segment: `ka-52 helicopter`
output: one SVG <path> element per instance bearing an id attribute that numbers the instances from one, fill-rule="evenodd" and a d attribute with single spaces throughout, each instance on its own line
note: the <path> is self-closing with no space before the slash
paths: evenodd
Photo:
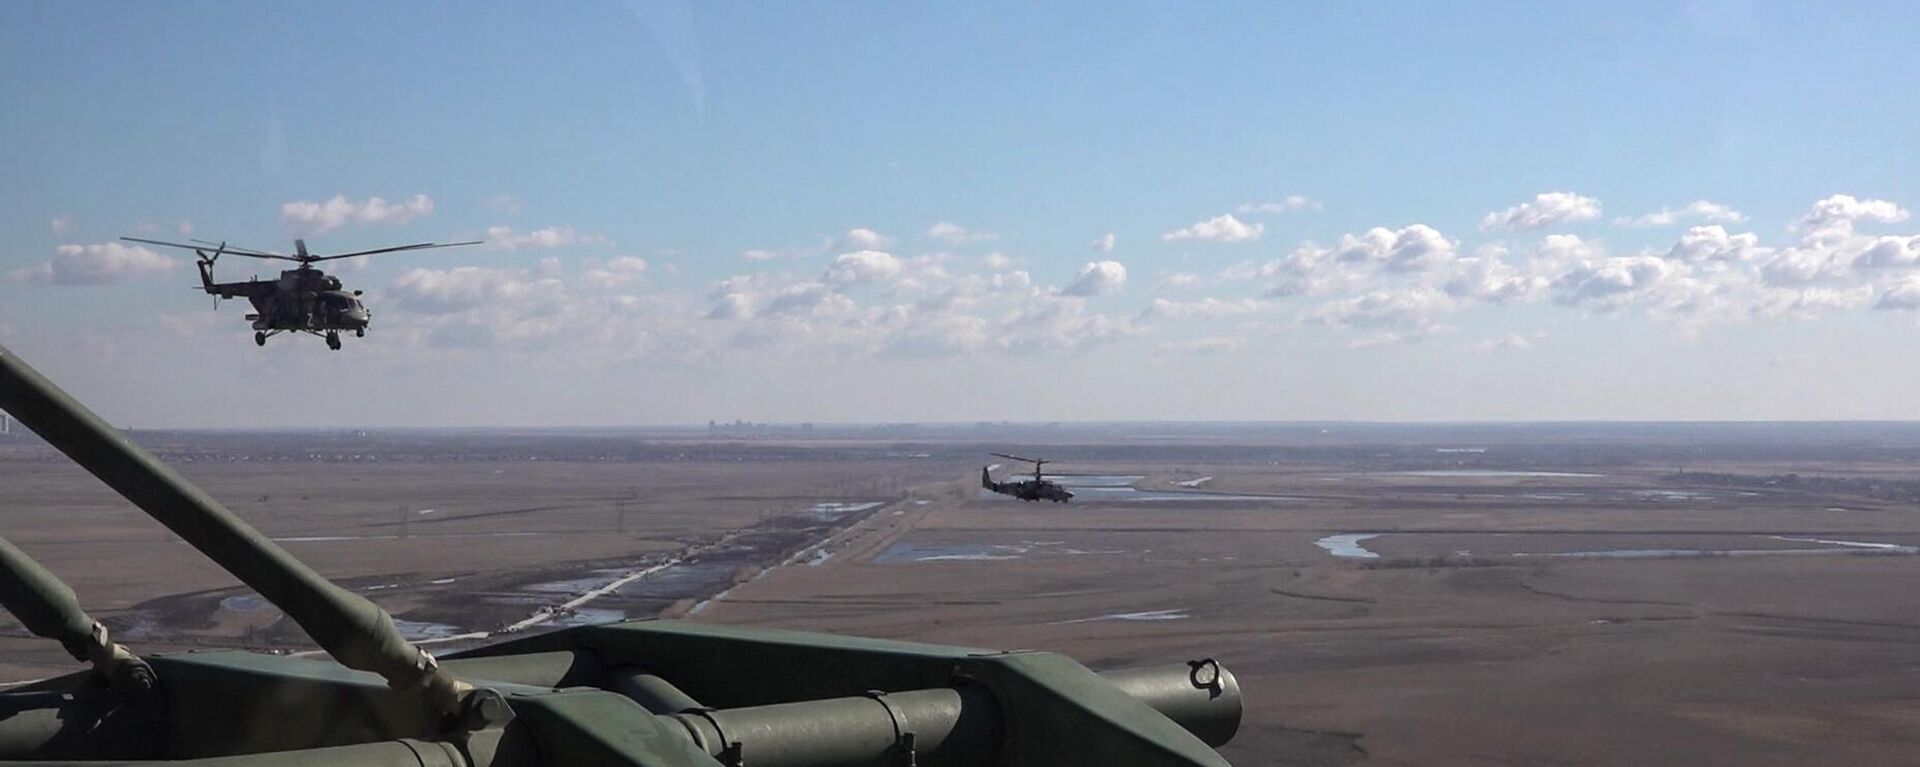
<path id="1" fill-rule="evenodd" d="M 344 289 L 340 280 L 312 266 L 317 262 L 395 252 L 479 244 L 475 241 L 442 244 L 422 243 L 327 255 L 311 255 L 303 239 L 295 239 L 295 253 L 290 255 L 199 240 L 186 244 L 122 236 L 127 241 L 193 250 L 199 258 L 197 264 L 204 291 L 218 300 L 245 297 L 256 310 L 246 318 L 252 322 L 256 344 L 264 347 L 267 339 L 281 333 L 302 332 L 324 337 L 329 349 L 341 349 L 340 332 L 351 331 L 357 337 L 364 337 L 371 315 L 359 299 L 361 291 Z M 228 254 L 259 259 L 297 262 L 299 267 L 282 271 L 278 280 L 215 283 L 211 271 L 220 256 Z"/>
<path id="2" fill-rule="evenodd" d="M 1068 502 L 1074 495 L 1062 486 L 1043 477 L 1041 468 L 1052 460 L 1034 459 L 999 453 L 992 453 L 996 457 L 1034 464 L 1033 478 L 1029 480 L 998 482 L 991 479 L 988 467 L 983 467 L 981 479 L 983 489 L 1029 501 L 1046 500 L 1061 503 Z"/>

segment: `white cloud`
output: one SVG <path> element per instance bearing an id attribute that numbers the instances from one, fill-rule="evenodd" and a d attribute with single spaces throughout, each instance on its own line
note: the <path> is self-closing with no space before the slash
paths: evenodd
<path id="1" fill-rule="evenodd" d="M 1708 225 L 1690 227 L 1667 253 L 1668 258 L 1691 262 L 1713 261 L 1728 262 L 1743 262 L 1770 255 L 1772 250 L 1758 247 L 1758 237 L 1752 233 L 1730 234 L 1720 225 Z"/>
<path id="2" fill-rule="evenodd" d="M 1243 214 L 1266 213 L 1282 213 L 1306 210 L 1319 211 L 1322 207 L 1321 203 L 1301 195 L 1290 195 L 1279 201 L 1255 203 L 1251 202 L 1243 204 L 1237 207 L 1235 212 Z"/>
<path id="3" fill-rule="evenodd" d="M 564 225 L 543 228 L 523 233 L 506 226 L 493 226 L 486 230 L 485 243 L 497 249 L 509 251 L 524 249 L 552 249 L 579 245 L 605 243 L 607 239 L 603 236 L 577 232 L 573 227 Z"/>
<path id="4" fill-rule="evenodd" d="M 1614 225 L 1635 228 L 1663 227 L 1686 221 L 1701 221 L 1709 223 L 1738 223 L 1746 220 L 1746 216 L 1731 207 L 1705 200 L 1696 200 L 1677 210 L 1663 207 L 1660 211 L 1636 217 L 1623 217 L 1614 219 Z"/>
<path id="5" fill-rule="evenodd" d="M 1531 230 L 1557 224 L 1597 219 L 1602 213 L 1601 203 L 1596 199 L 1568 192 L 1549 192 L 1537 195 L 1533 201 L 1519 204 L 1502 211 L 1489 213 L 1482 219 L 1481 231 L 1508 230 Z"/>
<path id="6" fill-rule="evenodd" d="M 396 203 L 390 203 L 377 195 L 359 203 L 354 203 L 341 194 L 324 201 L 298 201 L 281 204 L 279 213 L 281 221 L 299 234 L 308 235 L 324 234 L 348 223 L 369 224 L 401 224 L 430 215 L 434 209 L 434 200 L 423 194 L 417 194 Z"/>
<path id="7" fill-rule="evenodd" d="M 751 249 L 742 252 L 742 257 L 749 261 L 766 261 L 775 260 L 781 258 L 784 254 L 780 251 L 764 249 Z"/>
<path id="8" fill-rule="evenodd" d="M 1229 213 L 1196 223 L 1190 226 L 1168 232 L 1162 235 L 1162 241 L 1196 240 L 1229 243 L 1258 240 L 1264 232 L 1264 224 L 1258 223 L 1249 224 L 1241 221 Z"/>
<path id="9" fill-rule="evenodd" d="M 854 228 L 848 230 L 840 239 L 840 243 L 847 247 L 859 250 L 876 250 L 890 246 L 893 239 L 874 230 L 866 228 Z"/>
<path id="10" fill-rule="evenodd" d="M 1885 287 L 1881 292 L 1879 300 L 1874 304 L 1874 308 L 1880 310 L 1902 310 L 1907 311 L 1920 310 L 1920 275 L 1909 275 L 1904 278 Z"/>
<path id="11" fill-rule="evenodd" d="M 1107 295 L 1120 291 L 1124 286 L 1127 279 L 1127 268 L 1120 262 L 1109 260 L 1086 263 L 1075 281 L 1061 291 L 1064 296 L 1088 296 Z"/>
<path id="12" fill-rule="evenodd" d="M 76 286 L 109 284 L 126 279 L 169 272 L 176 264 L 175 260 L 146 248 L 110 242 L 98 244 L 64 244 L 57 247 L 55 255 L 49 261 L 12 272 L 10 278 L 16 282 Z"/>
<path id="13" fill-rule="evenodd" d="M 1853 261 L 1854 267 L 1862 269 L 1881 269 L 1912 268 L 1920 265 L 1920 235 L 1902 237 L 1896 236 L 1875 238 Z"/>
<path id="14" fill-rule="evenodd" d="M 1099 252 L 1106 253 L 1112 252 L 1117 244 L 1116 235 L 1112 233 L 1108 233 L 1094 240 L 1091 244 L 1092 249 Z"/>
<path id="15" fill-rule="evenodd" d="M 1487 244 L 1476 249 L 1473 255 L 1458 260 L 1458 270 L 1444 285 L 1445 293 L 1456 298 L 1497 304 L 1502 303 L 1532 301 L 1542 296 L 1550 281 L 1546 276 L 1523 271 L 1506 263 L 1507 248 L 1496 244 Z"/>
<path id="16" fill-rule="evenodd" d="M 1358 236 L 1344 235 L 1341 240 L 1331 251 L 1331 255 L 1337 262 L 1374 266 L 1396 273 L 1423 271 L 1438 265 L 1453 255 L 1458 245 L 1436 230 L 1423 224 L 1415 224 L 1396 230 L 1375 227 Z"/>
<path id="17" fill-rule="evenodd" d="M 1679 272 L 1679 267 L 1660 257 L 1647 255 L 1604 258 L 1577 266 L 1555 280 L 1555 288 L 1561 302 L 1571 305 L 1593 302 L 1615 304 L 1637 293 L 1645 293 Z"/>
<path id="18" fill-rule="evenodd" d="M 1804 233 L 1808 240 L 1851 235 L 1854 223 L 1895 223 L 1906 220 L 1910 215 L 1909 211 L 1890 201 L 1875 199 L 1862 200 L 1846 194 L 1836 194 L 1816 202 L 1810 211 L 1797 222 L 1796 228 Z"/>
<path id="19" fill-rule="evenodd" d="M 71 227 L 72 221 L 72 217 L 66 214 L 62 214 L 53 218 L 49 222 L 49 226 L 52 232 L 56 234 L 60 234 L 64 233 Z"/>
<path id="20" fill-rule="evenodd" d="M 879 282 L 893 279 L 901 273 L 902 265 L 898 258 L 888 253 L 875 250 L 862 250 L 837 256 L 827 270 L 824 279 L 831 284 L 846 286 Z"/>
<path id="21" fill-rule="evenodd" d="M 999 235 L 995 233 L 971 230 L 957 224 L 942 221 L 934 224 L 927 230 L 926 235 L 931 238 L 944 241 L 953 244 L 964 244 L 998 239 Z"/>

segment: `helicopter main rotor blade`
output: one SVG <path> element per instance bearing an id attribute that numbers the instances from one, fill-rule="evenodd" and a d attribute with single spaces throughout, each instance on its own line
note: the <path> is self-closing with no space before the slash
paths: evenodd
<path id="1" fill-rule="evenodd" d="M 231 255 L 267 259 L 294 261 L 301 259 L 274 253 L 260 252 L 228 246 L 221 251 L 221 255 Z M 186 244 L 131 237 L 120 237 L 121 240 L 192 250 L 198 252 L 212 249 L 213 244 Z"/>
<path id="2" fill-rule="evenodd" d="M 263 256 L 283 256 L 283 254 L 272 251 L 230 245 L 224 242 L 218 243 L 210 241 L 191 238 L 190 242 L 201 243 L 218 247 L 224 252 L 231 253 L 248 253 Z"/>
<path id="3" fill-rule="evenodd" d="M 1031 463 L 1042 463 L 1046 462 L 1045 460 L 1028 458 L 1002 453 L 991 453 L 991 455 L 1012 460 Z"/>
<path id="4" fill-rule="evenodd" d="M 452 247 L 481 244 L 481 240 L 439 244 L 433 243 L 422 243 L 346 253 L 321 256 L 309 256 L 304 260 L 313 261 L 322 261 L 377 254 L 393 252 Z"/>
<path id="5" fill-rule="evenodd" d="M 191 242 L 198 244 L 179 243 L 124 236 L 120 240 L 199 251 L 203 251 L 221 247 L 219 243 L 196 240 Z M 221 249 L 222 254 L 245 255 L 252 257 L 290 259 L 292 258 L 281 254 L 228 245 Z"/>

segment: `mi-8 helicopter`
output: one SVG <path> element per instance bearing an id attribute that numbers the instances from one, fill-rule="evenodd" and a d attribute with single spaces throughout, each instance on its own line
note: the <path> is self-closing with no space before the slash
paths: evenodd
<path id="1" fill-rule="evenodd" d="M 328 255 L 312 255 L 303 239 L 295 239 L 295 253 L 290 255 L 199 240 L 186 244 L 122 236 L 127 241 L 193 250 L 198 257 L 197 264 L 204 291 L 218 300 L 245 297 L 256 310 L 245 317 L 252 322 L 256 344 L 262 346 L 275 334 L 301 332 L 323 337 L 331 350 L 341 349 L 340 332 L 349 331 L 363 338 L 372 315 L 360 301 L 361 290 L 346 290 L 339 279 L 311 266 L 317 262 L 394 252 L 480 244 L 476 241 L 441 244 L 423 243 Z M 228 254 L 259 259 L 297 262 L 299 267 L 282 271 L 278 280 L 216 283 L 211 271 L 220 256 Z"/>
<path id="2" fill-rule="evenodd" d="M 1029 501 L 1046 500 L 1061 503 L 1067 502 L 1075 495 L 1062 486 L 1043 477 L 1042 468 L 1050 460 L 1025 458 L 1008 454 L 992 453 L 996 457 L 1034 464 L 1033 478 L 1029 480 L 998 482 L 991 479 L 988 467 L 983 467 L 981 480 L 983 489 Z"/>

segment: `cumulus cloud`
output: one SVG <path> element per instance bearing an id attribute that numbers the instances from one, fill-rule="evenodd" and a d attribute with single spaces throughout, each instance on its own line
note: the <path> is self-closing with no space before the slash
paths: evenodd
<path id="1" fill-rule="evenodd" d="M 72 216 L 63 214 L 53 218 L 49 222 L 49 227 L 52 232 L 56 234 L 61 234 L 66 232 L 72 225 Z"/>
<path id="2" fill-rule="evenodd" d="M 1507 263 L 1508 249 L 1496 244 L 1488 244 L 1476 249 L 1472 255 L 1458 260 L 1457 270 L 1444 285 L 1443 289 L 1447 294 L 1456 298 L 1495 304 L 1530 301 L 1541 297 L 1551 281 L 1546 276 L 1521 269 Z"/>
<path id="3" fill-rule="evenodd" d="M 1127 278 L 1127 268 L 1118 261 L 1104 260 L 1086 263 L 1076 280 L 1061 291 L 1064 296 L 1090 296 L 1107 295 L 1120 291 L 1125 285 Z"/>
<path id="4" fill-rule="evenodd" d="M 1837 235 L 1851 235 L 1855 223 L 1898 223 L 1910 217 L 1909 211 L 1892 202 L 1878 199 L 1861 199 L 1845 194 L 1836 194 L 1816 202 L 1810 211 L 1797 222 L 1796 227 L 1810 238 Z"/>
<path id="5" fill-rule="evenodd" d="M 838 240 L 842 245 L 856 250 L 876 250 L 892 245 L 893 239 L 872 229 L 864 228 L 853 228 L 844 233 Z"/>
<path id="6" fill-rule="evenodd" d="M 1855 257 L 1853 263 L 1857 268 L 1873 270 L 1913 268 L 1920 265 L 1920 235 L 1914 236 L 1897 236 L 1876 238 Z"/>
<path id="7" fill-rule="evenodd" d="M 1301 195 L 1290 195 L 1278 201 L 1268 202 L 1252 202 L 1241 204 L 1234 211 L 1241 214 L 1272 213 L 1282 213 L 1306 210 L 1319 211 L 1322 207 L 1321 203 Z"/>
<path id="8" fill-rule="evenodd" d="M 104 285 L 128 279 L 169 272 L 176 264 L 175 260 L 146 248 L 111 242 L 98 244 L 64 244 L 57 247 L 54 256 L 48 261 L 12 272 L 10 276 L 14 282 L 77 286 Z"/>
<path id="9" fill-rule="evenodd" d="M 1599 200 L 1569 192 L 1550 192 L 1537 195 L 1533 201 L 1519 204 L 1502 211 L 1487 213 L 1480 225 L 1481 231 L 1509 230 L 1516 231 L 1537 229 L 1558 224 L 1591 220 L 1600 217 L 1603 209 Z"/>
<path id="10" fill-rule="evenodd" d="M 1371 265 L 1393 272 L 1411 272 L 1424 271 L 1453 256 L 1457 244 L 1434 229 L 1422 224 L 1414 224 L 1397 230 L 1375 227 L 1358 236 L 1344 235 L 1331 252 L 1332 258 L 1341 263 Z"/>
<path id="11" fill-rule="evenodd" d="M 1757 236 L 1751 233 L 1729 234 L 1724 227 L 1716 225 L 1690 227 L 1667 253 L 1668 258 L 1692 262 L 1712 261 L 1727 262 L 1740 262 L 1749 261 L 1771 254 L 1770 250 L 1759 247 Z"/>
<path id="12" fill-rule="evenodd" d="M 364 224 L 402 224 L 430 215 L 434 210 L 434 200 L 423 194 L 417 194 L 401 201 L 391 203 L 381 197 L 375 196 L 358 203 L 351 201 L 343 195 L 337 195 L 325 201 L 295 201 L 282 204 L 279 210 L 280 219 L 297 233 L 305 235 L 324 234 L 349 223 Z"/>
<path id="13" fill-rule="evenodd" d="M 1879 299 L 1873 307 L 1878 310 L 1900 310 L 1907 311 L 1920 310 L 1920 275 L 1909 275 L 1889 285 L 1882 291 Z"/>
<path id="14" fill-rule="evenodd" d="M 1731 207 L 1705 200 L 1696 200 L 1679 209 L 1663 208 L 1656 212 L 1636 217 L 1623 217 L 1614 219 L 1614 225 L 1636 228 L 1664 227 L 1687 221 L 1700 221 L 1710 223 L 1738 223 L 1746 220 L 1746 216 Z"/>
<path id="15" fill-rule="evenodd" d="M 1187 227 L 1162 234 L 1162 240 L 1170 242 L 1174 241 L 1193 240 L 1228 243 L 1258 240 L 1264 232 L 1264 224 L 1258 223 L 1249 224 L 1241 221 L 1229 213 L 1196 223 Z"/>
<path id="16" fill-rule="evenodd" d="M 1604 258 L 1577 266 L 1559 277 L 1554 284 L 1559 301 L 1571 305 L 1593 302 L 1606 304 L 1615 303 L 1634 294 L 1647 292 L 1678 272 L 1678 268 L 1665 259 L 1648 255 L 1635 255 Z"/>
<path id="17" fill-rule="evenodd" d="M 1108 233 L 1094 240 L 1091 244 L 1093 250 L 1104 253 L 1112 252 L 1117 244 L 1116 235 L 1112 233 Z"/>
<path id="18" fill-rule="evenodd" d="M 898 276 L 902 270 L 902 261 L 889 253 L 872 250 L 862 250 L 837 256 L 827 270 L 824 279 L 833 284 L 847 286 L 886 281 Z"/>
<path id="19" fill-rule="evenodd" d="M 506 226 L 495 226 L 487 228 L 485 242 L 496 249 L 510 251 L 525 249 L 552 249 L 579 245 L 604 243 L 608 240 L 603 236 L 577 232 L 573 227 L 564 225 L 543 228 L 523 233 Z"/>
<path id="20" fill-rule="evenodd" d="M 952 223 L 943 221 L 934 224 L 927 230 L 926 235 L 930 238 L 943 241 L 952 244 L 964 244 L 998 239 L 999 235 L 995 233 L 974 230 Z"/>

